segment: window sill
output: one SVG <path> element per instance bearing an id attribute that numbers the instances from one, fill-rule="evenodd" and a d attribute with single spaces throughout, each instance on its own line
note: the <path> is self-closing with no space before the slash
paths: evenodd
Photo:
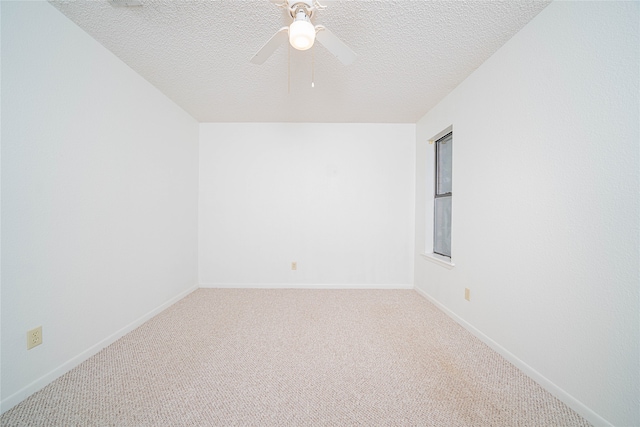
<path id="1" fill-rule="evenodd" d="M 427 260 L 450 270 L 454 268 L 455 264 L 451 261 L 451 259 L 434 253 L 430 253 L 430 254 L 423 253 L 422 256 Z"/>

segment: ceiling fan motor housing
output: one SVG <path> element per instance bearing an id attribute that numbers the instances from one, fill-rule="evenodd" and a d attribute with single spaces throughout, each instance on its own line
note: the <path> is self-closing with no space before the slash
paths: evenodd
<path id="1" fill-rule="evenodd" d="M 295 5 L 299 4 L 303 4 L 307 6 L 308 8 L 312 8 L 313 6 L 313 0 L 288 0 L 289 8 L 293 8 Z"/>
<path id="2" fill-rule="evenodd" d="M 310 19 L 313 13 L 314 9 L 313 4 L 313 0 L 288 0 L 289 10 L 292 18 L 296 19 L 298 14 L 302 12 Z"/>

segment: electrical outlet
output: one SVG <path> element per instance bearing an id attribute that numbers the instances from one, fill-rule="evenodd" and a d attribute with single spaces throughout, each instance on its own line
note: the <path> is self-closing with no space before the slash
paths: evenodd
<path id="1" fill-rule="evenodd" d="M 469 288 L 465 288 L 465 293 L 464 295 L 466 300 L 469 301 L 470 301 L 470 290 Z"/>
<path id="2" fill-rule="evenodd" d="M 37 346 L 43 343 L 42 336 L 42 326 L 38 327 L 28 331 L 27 334 L 27 350 L 29 350 L 36 346 Z"/>
<path id="3" fill-rule="evenodd" d="M 296 263 L 295 261 L 291 263 L 291 270 L 297 270 L 297 261 Z"/>

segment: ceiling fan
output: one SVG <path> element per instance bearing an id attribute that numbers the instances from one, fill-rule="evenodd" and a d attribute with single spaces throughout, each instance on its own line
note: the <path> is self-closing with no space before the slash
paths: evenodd
<path id="1" fill-rule="evenodd" d="M 322 25 L 312 25 L 311 20 L 315 11 L 326 8 L 318 4 L 317 0 L 269 0 L 273 3 L 282 8 L 287 10 L 293 20 L 289 27 L 283 27 L 275 33 L 263 47 L 249 61 L 259 65 L 264 63 L 287 38 L 291 46 L 298 50 L 306 50 L 312 47 L 316 39 L 330 52 L 334 55 L 345 65 L 351 64 L 356 59 L 356 54 L 336 36 Z"/>

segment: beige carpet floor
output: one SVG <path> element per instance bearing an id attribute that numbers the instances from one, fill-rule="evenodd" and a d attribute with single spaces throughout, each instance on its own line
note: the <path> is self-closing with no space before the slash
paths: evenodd
<path id="1" fill-rule="evenodd" d="M 309 290 L 199 289 L 2 415 L 2 426 L 463 426 L 586 426 L 587 422 L 413 290 Z"/>

